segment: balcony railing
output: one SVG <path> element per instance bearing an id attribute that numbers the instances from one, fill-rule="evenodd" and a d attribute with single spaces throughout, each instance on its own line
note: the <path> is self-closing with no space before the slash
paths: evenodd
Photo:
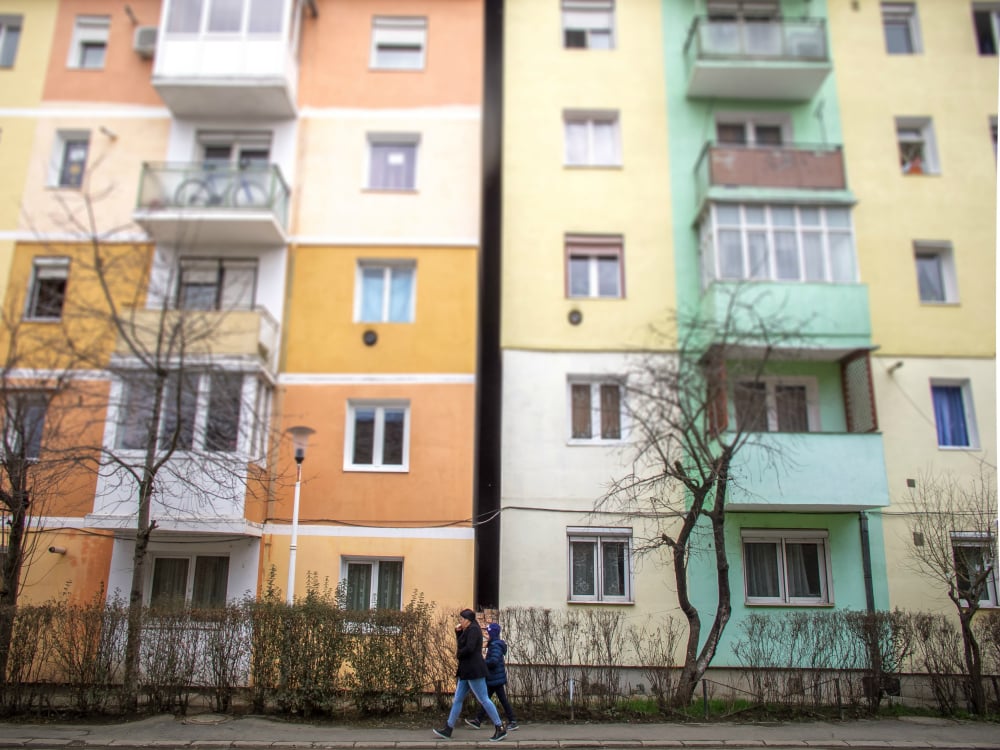
<path id="1" fill-rule="evenodd" d="M 135 219 L 156 240 L 174 244 L 185 241 L 200 242 L 266 244 L 280 244 L 285 241 L 290 193 L 277 165 L 248 166 L 244 167 L 195 163 L 143 163 Z"/>
<path id="2" fill-rule="evenodd" d="M 750 147 L 742 145 L 709 143 L 703 148 L 695 168 L 698 195 L 703 197 L 710 187 L 736 187 L 769 188 L 792 190 L 845 190 L 847 186 L 842 152 L 840 146 L 819 146 L 799 145 Z"/>
<path id="3" fill-rule="evenodd" d="M 782 19 L 784 18 L 719 20 L 697 16 L 691 25 L 685 47 L 685 61 L 690 72 L 688 96 L 699 97 L 766 98 L 788 100 L 807 100 L 815 94 L 831 68 L 824 19 Z"/>

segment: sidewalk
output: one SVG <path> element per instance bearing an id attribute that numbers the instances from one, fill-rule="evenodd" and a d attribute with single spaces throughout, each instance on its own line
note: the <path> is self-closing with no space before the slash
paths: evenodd
<path id="1" fill-rule="evenodd" d="M 1000 749 L 1000 724 L 917 717 L 894 719 L 758 724 L 717 723 L 709 724 L 585 724 L 527 723 L 508 735 L 500 747 L 530 748 L 611 747 L 621 750 L 629 748 L 746 747 L 801 748 L 921 748 L 977 750 Z M 256 717 L 229 717 L 212 713 L 179 718 L 163 715 L 120 724 L 40 724 L 0 723 L 0 748 L 124 747 L 262 750 L 266 748 L 330 748 L 338 750 L 385 747 L 423 749 L 433 748 L 489 746 L 490 730 L 456 727 L 452 741 L 437 740 L 430 729 L 366 728 L 289 723 Z"/>

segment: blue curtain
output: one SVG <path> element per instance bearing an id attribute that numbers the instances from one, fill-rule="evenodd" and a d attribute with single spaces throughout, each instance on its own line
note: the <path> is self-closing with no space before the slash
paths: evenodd
<path id="1" fill-rule="evenodd" d="M 932 386 L 932 394 L 939 446 L 969 446 L 969 440 L 961 386 Z"/>

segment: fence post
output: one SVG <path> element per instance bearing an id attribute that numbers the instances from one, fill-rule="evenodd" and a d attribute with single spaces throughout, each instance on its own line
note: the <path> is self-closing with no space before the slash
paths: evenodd
<path id="1" fill-rule="evenodd" d="M 701 685 L 702 683 L 703 707 L 703 716 L 706 721 L 709 719 L 709 708 L 707 692 L 707 682 L 702 678 Z"/>
<path id="2" fill-rule="evenodd" d="M 839 677 L 834 679 L 836 696 L 839 717 L 842 721 L 844 719 L 844 715 L 841 697 L 840 682 Z"/>

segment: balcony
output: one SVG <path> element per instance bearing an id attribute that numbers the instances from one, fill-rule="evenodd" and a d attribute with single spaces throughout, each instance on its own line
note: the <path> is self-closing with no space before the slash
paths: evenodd
<path id="1" fill-rule="evenodd" d="M 207 165 L 200 163 L 143 163 L 137 205 L 132 217 L 156 242 L 173 245 L 281 245 L 287 242 L 287 225 L 290 191 L 276 165 L 237 167 Z"/>
<path id="2" fill-rule="evenodd" d="M 691 26 L 685 46 L 685 59 L 688 71 L 687 97 L 695 98 L 763 99 L 793 101 L 807 101 L 815 95 L 832 69 L 826 38 L 824 19 L 713 20 L 707 17 L 697 17 Z"/>
<path id="3" fill-rule="evenodd" d="M 886 507 L 890 504 L 881 433 L 756 433 L 735 457 L 727 507 L 732 511 L 844 512 Z"/>
<path id="4" fill-rule="evenodd" d="M 713 188 L 721 188 L 731 198 L 735 188 L 746 188 L 758 194 L 764 192 L 791 195 L 798 191 L 846 191 L 847 185 L 843 156 L 840 146 L 817 146 L 795 145 L 771 146 L 748 146 L 737 144 L 715 144 L 708 142 L 703 149 L 695 166 L 696 187 L 699 200 L 705 198 Z"/>
<path id="5" fill-rule="evenodd" d="M 211 357 L 241 358 L 251 360 L 273 373 L 277 367 L 279 336 L 279 325 L 273 316 L 264 308 L 252 310 L 202 311 L 145 309 L 133 311 L 127 321 L 140 344 L 152 349 L 160 332 L 174 330 L 183 331 L 186 356 L 190 358 Z M 118 341 L 115 353 L 126 357 L 132 354 L 123 341 Z"/>

